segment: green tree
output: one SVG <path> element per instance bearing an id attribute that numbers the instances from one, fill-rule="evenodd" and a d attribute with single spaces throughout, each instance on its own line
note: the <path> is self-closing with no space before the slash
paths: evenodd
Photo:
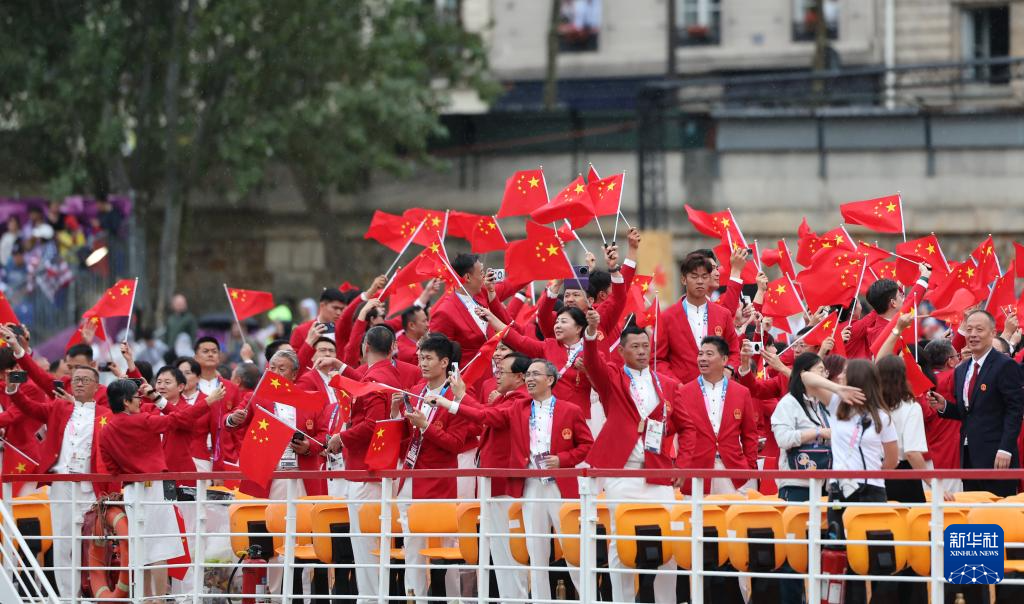
<path id="1" fill-rule="evenodd" d="M 265 184 L 272 167 L 284 166 L 292 173 L 327 249 L 339 234 L 339 224 L 328 204 L 330 192 L 359 193 L 378 172 L 400 175 L 428 159 L 427 139 L 445 134 L 437 119 L 452 86 L 471 86 L 486 95 L 495 90 L 487 75 L 484 49 L 479 36 L 465 32 L 455 20 L 418 0 L 184 0 L 164 3 L 139 0 L 89 0 L 73 3 L 39 3 L 26 0 L 0 4 L 0 30 L 5 40 L 0 53 L 0 126 L 18 146 L 15 179 L 44 175 L 54 196 L 82 190 L 98 194 L 133 191 L 154 243 L 148 255 L 159 286 L 152 289 L 158 318 L 177 283 L 177 255 L 190 192 L 199 187 L 217 187 L 226 199 L 236 199 Z M 340 271 L 342 258 L 329 252 L 329 268 Z"/>

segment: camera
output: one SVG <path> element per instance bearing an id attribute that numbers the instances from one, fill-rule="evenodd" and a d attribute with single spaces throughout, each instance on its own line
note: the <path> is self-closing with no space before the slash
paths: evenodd
<path id="1" fill-rule="evenodd" d="M 489 269 L 489 274 L 493 275 L 493 282 L 503 282 L 506 277 L 506 269 Z"/>
<path id="2" fill-rule="evenodd" d="M 753 353 L 756 354 L 760 354 L 763 350 L 763 346 L 761 342 L 759 341 L 753 341 L 752 344 Z"/>
<path id="3" fill-rule="evenodd" d="M 137 388 L 141 388 L 144 383 L 145 383 L 144 379 L 140 378 L 130 378 L 129 377 L 130 381 L 134 382 Z"/>
<path id="4" fill-rule="evenodd" d="M 27 372 L 23 371 L 11 371 L 8 375 L 8 379 L 9 383 L 14 384 L 25 384 L 28 380 L 28 376 Z"/>
<path id="5" fill-rule="evenodd" d="M 11 325 L 10 330 L 14 335 L 23 337 L 25 334 L 24 328 L 20 325 L 14 324 L 16 325 Z"/>

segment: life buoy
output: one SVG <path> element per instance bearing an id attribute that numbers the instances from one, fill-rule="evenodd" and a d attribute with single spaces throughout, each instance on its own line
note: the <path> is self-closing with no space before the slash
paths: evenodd
<path id="1" fill-rule="evenodd" d="M 118 560 L 120 567 L 113 589 L 110 587 L 109 580 L 114 571 L 95 568 L 89 571 L 89 581 L 93 597 L 101 602 L 110 602 L 103 598 L 120 599 L 129 597 L 129 590 L 128 525 L 128 520 L 123 507 L 106 507 L 103 516 L 97 515 L 92 534 L 98 536 L 104 535 L 104 524 L 112 528 L 113 534 L 118 537 Z M 105 567 L 111 566 L 113 540 L 108 539 L 94 538 L 87 549 L 88 567 Z"/>

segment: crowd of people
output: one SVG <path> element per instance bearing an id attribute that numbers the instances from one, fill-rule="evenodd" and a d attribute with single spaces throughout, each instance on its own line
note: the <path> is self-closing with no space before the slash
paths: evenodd
<path id="1" fill-rule="evenodd" d="M 125 367 L 111 366 L 118 378 L 104 387 L 89 344 L 72 346 L 64 359 L 44 368 L 33 359 L 30 334 L 10 324 L 1 328 L 0 368 L 4 376 L 0 419 L 7 441 L 38 462 L 38 472 L 117 474 L 236 470 L 241 443 L 256 412 L 250 399 L 265 369 L 330 400 L 318 413 L 277 402 L 270 411 L 297 431 L 279 461 L 278 470 L 363 470 L 379 421 L 399 421 L 403 436 L 397 467 L 405 469 L 506 468 L 517 470 L 588 467 L 606 469 L 806 469 L 865 470 L 1018 467 L 1024 392 L 1016 353 L 1021 334 L 1013 315 L 998 334 L 994 317 L 983 309 L 971 309 L 956 328 L 921 329 L 914 356 L 893 354 L 893 343 L 917 317 L 900 313 L 907 296 L 898 282 L 880 278 L 867 289 L 865 302 L 807 313 L 803 327 L 788 340 L 761 313 L 768 281 L 762 272 L 746 291 L 740 277 L 749 250 L 735 249 L 727 276 L 711 250 L 692 251 L 679 263 L 683 296 L 640 327 L 640 309 L 625 313 L 641 244 L 640 232 L 630 229 L 624 257 L 613 243 L 582 277 L 549 282 L 528 314 L 530 284 L 509 282 L 474 254 L 462 253 L 449 259 L 458 285 L 443 293 L 437 281 L 408 309 L 388 309 L 377 297 L 387 280 L 379 276 L 363 292 L 324 288 L 311 318 L 265 347 L 260 359 L 249 344 L 239 347 L 239 362 L 228 372 L 224 344 L 211 337 L 196 337 L 190 352 L 158 368 L 137 358 L 131 345 L 121 345 Z M 559 525 L 557 500 L 579 499 L 576 479 L 495 478 L 486 504 L 494 533 L 508 532 L 508 508 L 520 499 L 532 569 L 496 571 L 500 597 L 550 599 L 550 539 L 541 538 Z M 380 479 L 345 480 L 328 477 L 304 479 L 299 495 L 333 495 L 349 502 L 357 594 L 373 599 L 386 565 L 376 554 L 378 538 L 360 536 L 359 506 L 382 499 Z M 824 494 L 843 502 L 925 501 L 921 480 L 832 480 Z M 475 483 L 451 477 L 414 477 L 397 481 L 394 496 L 404 528 L 411 500 L 473 498 Z M 608 478 L 601 485 L 609 500 L 669 501 L 690 494 L 691 480 Z M 705 482 L 705 493 L 775 492 L 788 502 L 822 496 L 796 475 L 779 481 L 716 478 Z M 121 484 L 54 482 L 51 495 L 66 500 L 74 488 L 82 509 L 52 504 L 54 534 L 70 534 L 72 517 Z M 416 596 L 426 596 L 429 581 L 419 540 L 405 538 L 405 586 Z M 374 391 L 347 403 L 331 381 L 337 374 L 362 382 L 379 382 L 415 396 Z M 982 490 L 1004 495 L 1017 493 L 1017 481 L 950 482 L 945 491 Z M 653 585 L 656 602 L 677 602 L 686 578 L 662 573 Z M 800 337 L 838 310 L 843 327 L 815 346 Z M 123 484 L 126 502 L 165 498 L 159 483 Z M 916 398 L 908 381 L 908 364 L 915 356 L 934 387 Z M 283 500 L 287 481 L 273 480 L 268 487 L 242 480 L 240 492 Z M 634 601 L 634 575 L 618 572 L 611 581 L 614 601 Z M 508 538 L 489 539 L 492 564 L 514 567 Z M 182 548 L 172 540 L 147 549 L 146 563 L 174 558 Z M 143 521 L 145 534 L 166 534 L 173 519 L 154 514 Z M 803 580 L 784 581 L 783 602 L 802 601 Z M 54 540 L 55 565 L 71 566 L 70 542 Z M 472 359 L 490 366 L 478 378 L 462 379 Z M 847 602 L 863 601 L 863 583 L 849 582 Z M 70 571 L 56 571 L 61 595 L 71 590 Z M 448 571 L 447 594 L 460 595 L 455 571 Z M 927 289 L 931 269 L 922 263 L 917 288 Z M 281 570 L 271 569 L 270 589 L 281 589 Z M 613 548 L 609 548 L 609 567 L 624 569 Z M 848 356 L 832 354 L 838 343 Z M 174 336 L 190 329 L 184 320 Z"/>

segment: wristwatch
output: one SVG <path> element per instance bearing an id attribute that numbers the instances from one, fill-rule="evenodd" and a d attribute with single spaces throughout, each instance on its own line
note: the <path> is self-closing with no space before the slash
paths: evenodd
<path id="1" fill-rule="evenodd" d="M 608 270 L 609 273 L 616 273 L 621 271 L 621 266 L 616 266 L 615 268 L 609 269 Z"/>

